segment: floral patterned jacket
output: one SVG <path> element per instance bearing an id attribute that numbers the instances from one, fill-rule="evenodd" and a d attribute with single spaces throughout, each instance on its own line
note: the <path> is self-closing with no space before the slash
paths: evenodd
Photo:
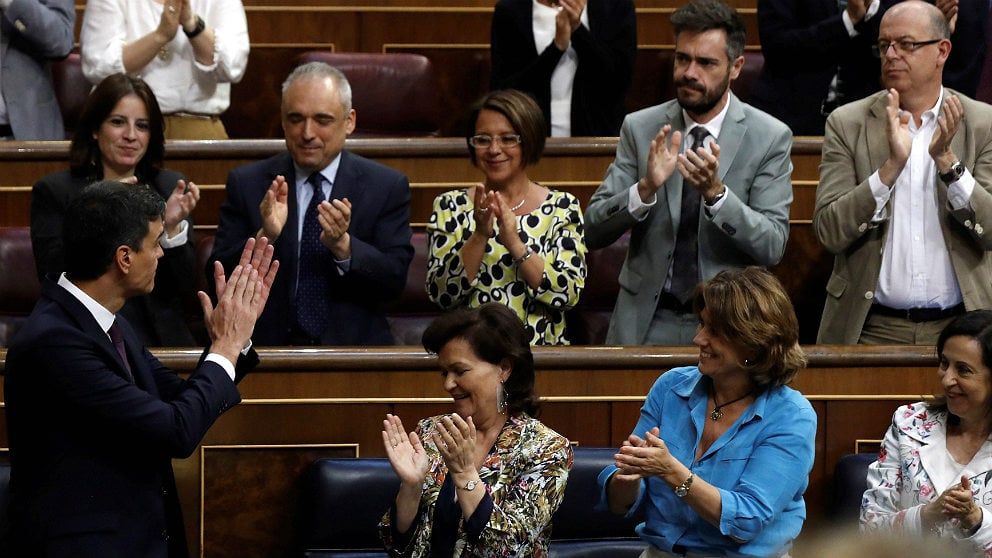
<path id="1" fill-rule="evenodd" d="M 867 489 L 863 497 L 860 518 L 862 529 L 868 531 L 885 529 L 895 531 L 922 532 L 921 513 L 923 506 L 937 498 L 946 489 L 960 482 L 960 475 L 945 464 L 947 411 L 931 411 L 924 401 L 900 407 L 894 413 L 891 426 L 885 436 L 878 460 L 870 465 L 867 477 Z M 992 455 L 988 450 L 990 442 L 986 442 L 973 462 L 971 481 L 977 503 L 983 507 L 982 525 L 972 537 L 965 537 L 953 520 L 935 529 L 941 536 L 964 541 L 974 548 L 976 554 L 992 557 Z"/>
<path id="2" fill-rule="evenodd" d="M 493 505 L 491 513 L 475 544 L 465 529 L 465 518 L 460 522 L 454 556 L 464 558 L 472 557 L 501 558 L 523 556 L 540 558 L 548 556 L 552 516 L 562 501 L 573 457 L 568 440 L 539 421 L 526 415 L 508 418 L 479 473 Z M 380 535 L 391 557 L 426 557 L 431 555 L 432 519 L 435 505 L 448 471 L 434 444 L 429 442 L 441 415 L 421 420 L 416 430 L 425 447 L 430 460 L 417 517 L 411 529 L 415 530 L 405 548 L 396 548 L 391 527 L 391 511 L 387 511 L 379 525 Z"/>

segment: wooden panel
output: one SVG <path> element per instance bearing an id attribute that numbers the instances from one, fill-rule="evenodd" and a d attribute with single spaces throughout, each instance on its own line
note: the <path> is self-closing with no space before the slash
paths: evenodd
<path id="1" fill-rule="evenodd" d="M 338 458 L 358 457 L 354 446 L 203 446 L 200 453 L 202 476 L 202 507 L 199 524 L 203 527 L 197 538 L 202 540 L 202 555 L 220 558 L 239 558 L 254 554 L 254 549 L 265 548 L 267 556 L 289 556 L 294 552 L 294 515 L 284 511 L 296 509 L 300 498 L 297 480 L 305 468 L 316 459 L 333 457 Z M 190 517 L 190 510 L 184 510 L 185 517 Z"/>

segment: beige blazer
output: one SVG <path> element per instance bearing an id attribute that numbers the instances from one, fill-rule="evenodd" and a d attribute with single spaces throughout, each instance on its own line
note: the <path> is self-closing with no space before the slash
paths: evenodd
<path id="1" fill-rule="evenodd" d="M 827 295 L 817 341 L 821 344 L 856 344 L 871 305 L 879 275 L 888 222 L 871 223 L 876 205 L 867 180 L 885 161 L 889 153 L 886 128 L 886 94 L 881 92 L 836 109 L 827 120 L 813 220 L 814 231 L 821 243 L 835 255 L 834 267 L 826 288 Z M 961 99 L 965 116 L 952 142 L 954 152 L 975 178 L 976 184 L 968 209 L 951 211 L 947 202 L 947 188 L 937 177 L 936 199 L 942 231 L 967 309 L 992 308 L 992 189 L 992 106 L 971 99 L 947 88 L 944 95 L 955 94 Z"/>

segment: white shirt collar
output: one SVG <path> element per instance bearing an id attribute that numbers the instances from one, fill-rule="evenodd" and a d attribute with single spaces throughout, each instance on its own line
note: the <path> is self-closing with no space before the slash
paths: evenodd
<path id="1" fill-rule="evenodd" d="M 727 102 L 719 113 L 707 123 L 703 124 L 698 123 L 692 119 L 683 107 L 682 113 L 685 124 L 685 132 L 687 132 L 696 126 L 702 126 L 710 133 L 710 137 L 707 143 L 718 140 L 722 125 L 728 112 L 731 100 L 731 95 L 728 95 Z"/>
<path id="2" fill-rule="evenodd" d="M 68 279 L 63 272 L 59 278 L 57 284 L 82 303 L 94 318 L 103 331 L 107 332 L 113 324 L 115 320 L 115 314 L 111 312 L 90 296 L 80 289 Z"/>

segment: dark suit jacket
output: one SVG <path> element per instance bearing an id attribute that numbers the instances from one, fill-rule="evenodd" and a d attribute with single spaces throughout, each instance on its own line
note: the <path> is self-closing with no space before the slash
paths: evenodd
<path id="1" fill-rule="evenodd" d="M 183 380 L 144 349 L 125 318 L 119 318 L 135 383 L 128 382 L 123 362 L 106 334 L 83 304 L 56 283 L 46 279 L 41 299 L 11 344 L 7 355 L 4 388 L 11 461 L 11 533 L 15 557 L 188 556 L 170 459 L 189 457 L 213 422 L 227 409 L 241 401 L 238 390 L 219 364 L 203 361 L 187 380 Z M 240 374 L 258 364 L 257 356 L 252 352 L 237 362 Z"/>
<path id="2" fill-rule="evenodd" d="M 765 61 L 761 75 L 752 87 L 750 103 L 785 122 L 798 135 L 822 135 L 826 118 L 820 114 L 821 104 L 826 98 L 830 83 L 840 64 L 842 103 L 858 100 L 880 89 L 880 60 L 872 55 L 871 46 L 876 42 L 883 8 L 870 20 L 863 20 L 855 27 L 859 34 L 853 38 L 848 35 L 836 0 L 758 0 L 759 37 Z"/>
<path id="3" fill-rule="evenodd" d="M 625 96 L 632 78 L 637 49 L 636 23 L 634 5 L 631 0 L 588 0 L 589 30 L 582 26 L 573 33 L 572 44 L 579 58 L 572 94 L 571 136 L 617 136 L 626 111 Z M 550 133 L 550 78 L 563 53 L 552 43 L 539 53 L 535 47 L 531 0 L 500 0 L 495 7 L 491 31 L 492 48 L 491 52 L 493 89 L 513 88 L 524 91 L 534 96 L 545 115 Z"/>
<path id="4" fill-rule="evenodd" d="M 958 5 L 959 10 L 954 32 L 951 37 L 952 49 L 943 69 L 943 84 L 972 98 L 976 96 L 990 39 L 988 35 L 990 14 L 988 2 L 984 0 L 961 1 Z M 933 0 L 927 0 L 933 4 Z"/>
<path id="5" fill-rule="evenodd" d="M 332 199 L 348 198 L 352 204 L 350 230 L 352 255 L 349 272 L 340 275 L 335 264 L 327 270 L 329 281 L 326 310 L 330 315 L 329 326 L 321 336 L 322 345 L 392 345 L 393 340 L 383 309 L 384 302 L 399 296 L 405 285 L 408 268 L 414 253 L 409 222 L 410 192 L 408 179 L 393 169 L 343 150 L 337 176 L 332 191 Z M 295 293 L 299 242 L 297 237 L 298 211 L 295 189 L 295 169 L 290 154 L 283 153 L 262 161 L 231 170 L 227 183 L 227 198 L 220 210 L 220 221 L 210 262 L 220 260 L 228 270 L 236 265 L 245 241 L 261 229 L 259 205 L 271 183 L 277 175 L 283 175 L 289 185 L 289 217 L 283 233 L 275 242 L 275 258 L 280 261 L 280 268 L 264 311 L 256 325 L 253 340 L 259 346 L 288 345 L 290 329 L 295 325 Z"/>
<path id="6" fill-rule="evenodd" d="M 195 287 L 195 250 L 192 219 L 188 219 L 188 241 L 183 245 L 168 249 L 158 263 L 154 289 L 150 295 L 130 298 L 119 313 L 126 317 L 136 332 L 143 346 L 192 346 L 196 344 L 188 325 L 188 308 L 197 308 L 192 304 Z M 39 279 L 43 279 L 45 275 L 64 271 L 62 236 L 63 217 L 69 204 L 90 181 L 74 175 L 67 169 L 46 175 L 33 186 L 31 201 L 31 231 L 32 247 Z M 150 186 L 166 200 L 176 187 L 176 181 L 185 177 L 177 172 L 162 170 L 150 182 Z"/>
<path id="7" fill-rule="evenodd" d="M 75 3 L 71 0 L 13 0 L 9 8 L 4 10 L 0 19 L 0 33 L 10 40 L 0 47 L 0 63 L 4 77 L 2 81 L 2 94 L 7 107 L 9 121 L 16 140 L 63 140 L 65 135 L 60 109 L 54 91 L 48 60 L 65 58 L 74 46 Z"/>

